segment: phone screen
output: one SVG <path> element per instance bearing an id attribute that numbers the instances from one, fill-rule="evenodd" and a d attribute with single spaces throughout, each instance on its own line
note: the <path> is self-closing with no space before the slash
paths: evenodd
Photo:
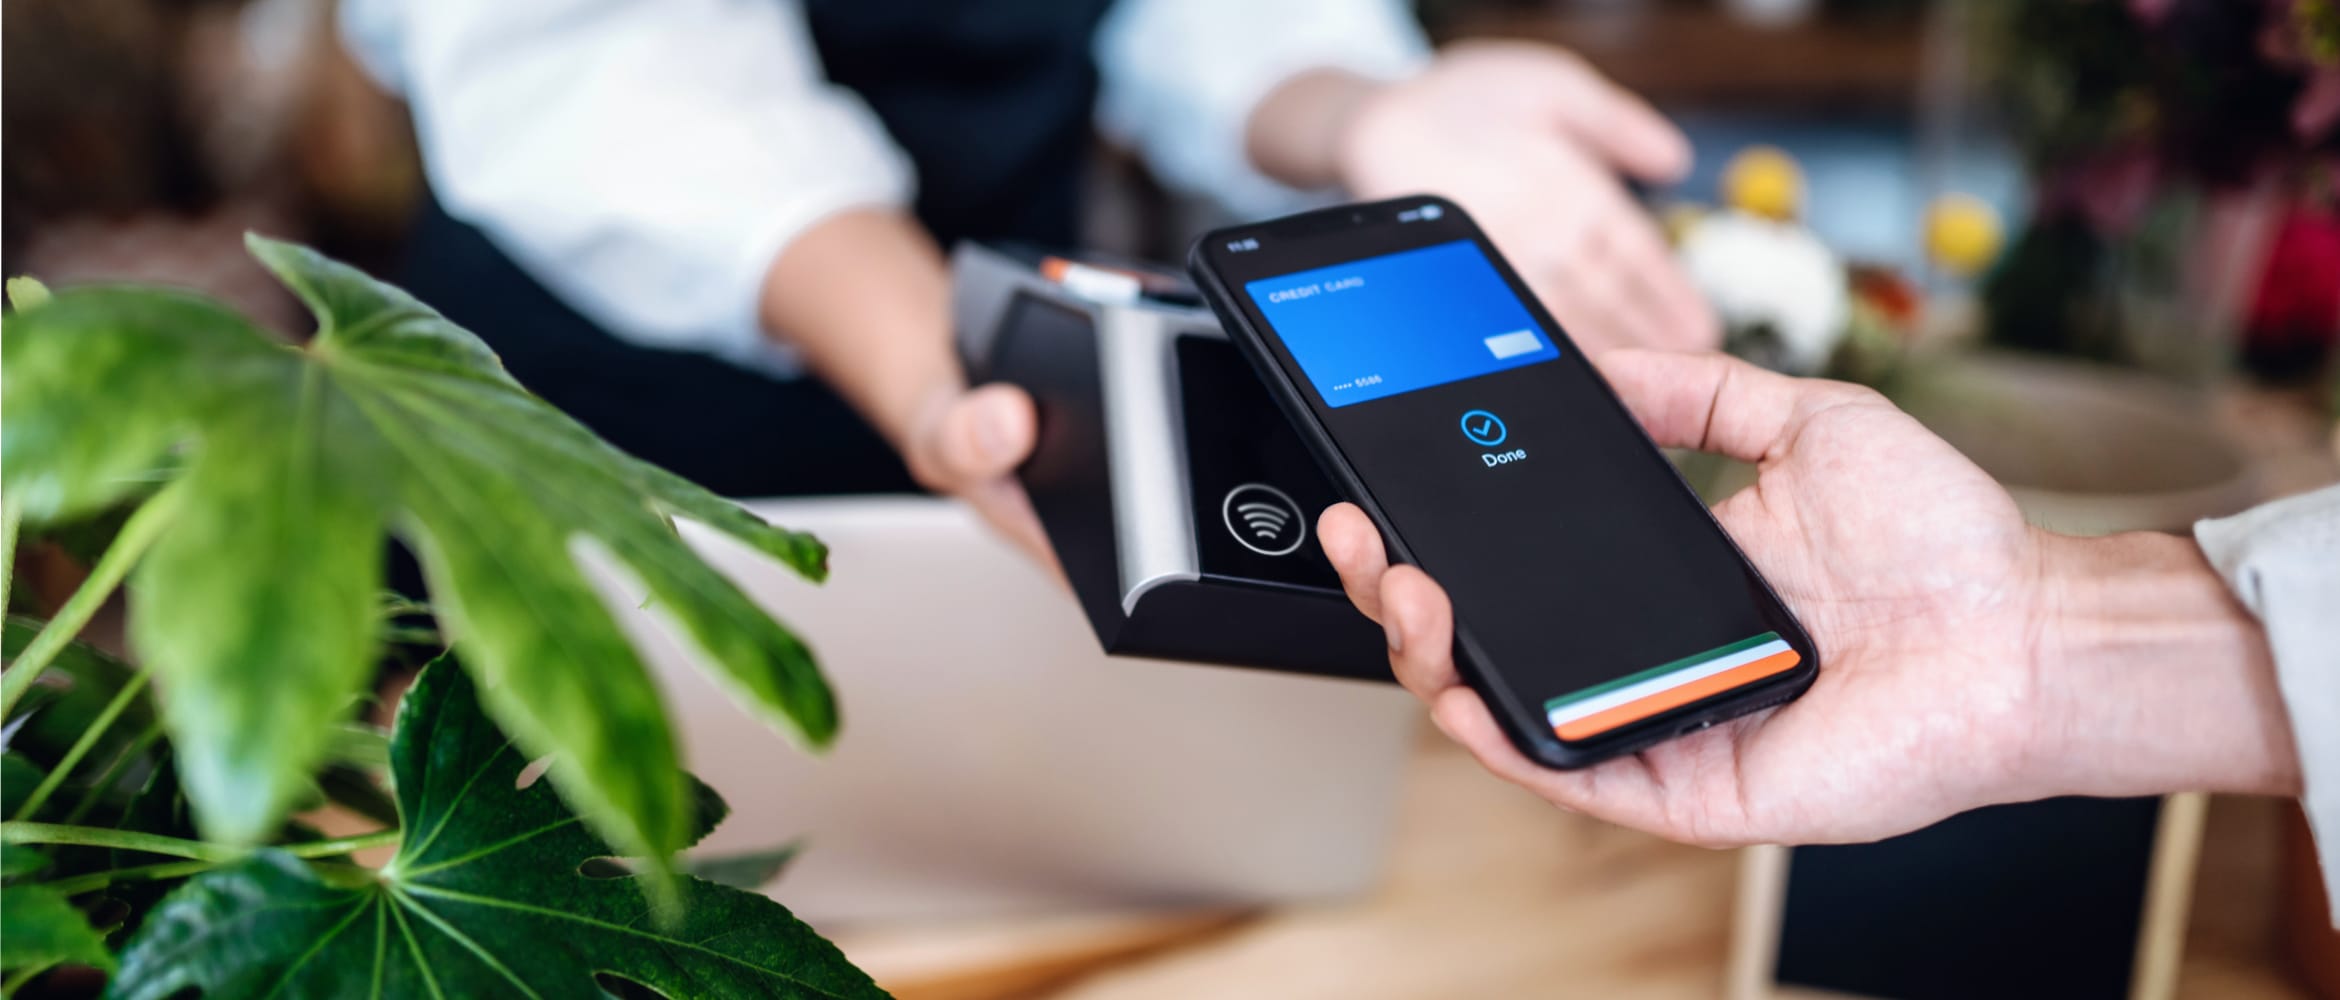
<path id="1" fill-rule="evenodd" d="M 1595 373 L 1457 209 L 1385 205 L 1383 218 L 1311 232 L 1264 232 L 1200 248 L 1228 295 L 1243 309 L 1409 557 L 1448 589 L 1470 654 L 1515 703 L 1563 741 L 1587 741 L 1788 672 L 1804 661 L 1809 642 Z"/>

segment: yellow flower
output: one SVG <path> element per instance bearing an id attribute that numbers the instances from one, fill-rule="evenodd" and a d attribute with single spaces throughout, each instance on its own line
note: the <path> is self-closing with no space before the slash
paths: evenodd
<path id="1" fill-rule="evenodd" d="M 1928 206 L 1925 222 L 1926 253 L 1936 266 L 1958 277 L 1971 277 L 1987 267 L 1999 254 L 2004 236 L 1999 215 L 1989 204 L 1971 195 L 1952 193 L 1937 198 Z"/>
<path id="2" fill-rule="evenodd" d="M 1727 205 L 1749 214 L 1780 221 L 1791 221 L 1799 214 L 1804 185 L 1800 168 L 1794 158 L 1774 146 L 1752 146 L 1740 152 L 1726 165 L 1721 181 L 1723 200 Z"/>

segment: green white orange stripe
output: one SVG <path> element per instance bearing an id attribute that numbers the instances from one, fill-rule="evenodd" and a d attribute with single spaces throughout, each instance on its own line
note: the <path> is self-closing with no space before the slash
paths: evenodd
<path id="1" fill-rule="evenodd" d="M 1800 656 L 1776 633 L 1769 632 L 1547 701 L 1548 720 L 1563 740 L 1581 740 L 1786 671 L 1800 663 Z"/>

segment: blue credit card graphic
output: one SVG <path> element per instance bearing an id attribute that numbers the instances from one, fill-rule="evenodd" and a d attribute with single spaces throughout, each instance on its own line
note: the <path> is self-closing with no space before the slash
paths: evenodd
<path id="1" fill-rule="evenodd" d="M 1551 334 L 1537 323 L 1474 242 L 1463 240 L 1249 282 L 1244 288 L 1328 407 L 1340 407 L 1558 358 Z"/>

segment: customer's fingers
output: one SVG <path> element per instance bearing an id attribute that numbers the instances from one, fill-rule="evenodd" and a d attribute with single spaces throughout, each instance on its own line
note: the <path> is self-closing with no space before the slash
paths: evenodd
<path id="1" fill-rule="evenodd" d="M 1460 683 L 1453 657 L 1453 615 L 1447 594 L 1418 567 L 1398 565 L 1381 575 L 1380 598 L 1392 667 L 1397 680 L 1410 691 L 1427 700 Z"/>
<path id="2" fill-rule="evenodd" d="M 1381 577 L 1388 567 L 1382 538 L 1368 517 L 1354 504 L 1340 503 L 1326 509 L 1319 518 L 1317 528 L 1320 543 L 1337 573 L 1348 596 L 1361 613 L 1377 622 L 1381 621 L 1380 588 Z"/>
<path id="3" fill-rule="evenodd" d="M 1543 767 L 1523 755 L 1505 735 L 1480 696 L 1466 687 L 1456 687 L 1440 693 L 1432 704 L 1432 719 L 1441 731 L 1469 751 L 1480 764 L 1496 776 L 1520 786 L 1558 806 L 1632 828 L 1667 835 L 1676 833 L 1668 824 L 1661 792 L 1641 756 L 1619 758 L 1582 770 L 1564 771 Z"/>
<path id="4" fill-rule="evenodd" d="M 1743 461 L 1760 462 L 1779 444 L 1801 401 L 1813 393 L 1860 391 L 1840 383 L 1791 378 L 1725 355 L 1614 350 L 1596 358 L 1602 372 L 1651 437 L 1662 447 L 1677 447 L 1717 453 Z"/>
<path id="5" fill-rule="evenodd" d="M 1031 453 L 1037 439 L 1037 416 L 1031 398 L 1021 389 L 1004 383 L 976 387 L 947 403 L 934 429 L 927 437 L 928 454 L 921 457 L 926 467 L 941 473 L 948 481 L 942 485 L 949 489 L 1007 476 Z"/>
<path id="6" fill-rule="evenodd" d="M 1653 220 L 1636 206 L 1626 206 L 1630 217 L 1619 222 L 1612 236 L 1616 269 L 1623 275 L 1635 312 L 1650 318 L 1648 338 L 1640 346 L 1683 351 L 1713 350 L 1721 345 L 1721 326 L 1712 308 L 1683 271 Z"/>

